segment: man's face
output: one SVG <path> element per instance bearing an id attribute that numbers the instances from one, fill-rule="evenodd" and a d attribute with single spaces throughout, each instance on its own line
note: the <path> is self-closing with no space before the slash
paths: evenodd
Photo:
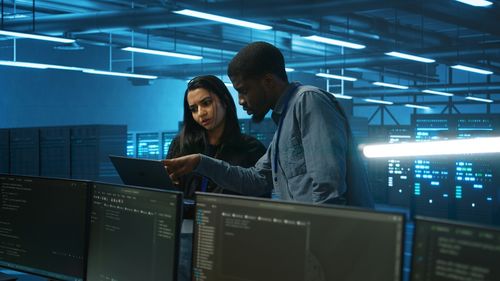
<path id="1" fill-rule="evenodd" d="M 249 78 L 245 79 L 241 75 L 237 76 L 230 77 L 230 78 L 234 87 L 238 93 L 238 102 L 249 115 L 252 115 L 252 119 L 254 122 L 258 122 L 262 121 L 267 113 L 271 108 L 271 102 L 269 89 L 266 85 L 265 81 L 265 76 L 262 78 Z"/>

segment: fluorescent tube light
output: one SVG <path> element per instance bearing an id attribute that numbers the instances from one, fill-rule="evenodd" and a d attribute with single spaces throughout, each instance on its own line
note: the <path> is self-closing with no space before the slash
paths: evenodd
<path id="1" fill-rule="evenodd" d="M 181 58 L 195 60 L 199 60 L 204 58 L 201 56 L 185 54 L 175 52 L 171 52 L 156 50 L 140 48 L 132 47 L 124 47 L 126 48 L 122 48 L 122 50 L 126 51 L 143 53 L 148 54 L 164 56 L 171 57 Z"/>
<path id="2" fill-rule="evenodd" d="M 393 52 L 384 53 L 387 55 L 404 59 L 416 61 L 426 63 L 434 63 L 435 61 L 434 59 L 430 59 L 413 55 L 397 52 L 393 51 Z"/>
<path id="3" fill-rule="evenodd" d="M 340 94 L 338 94 L 332 93 L 335 98 L 343 99 L 347 99 L 350 100 L 354 98 L 351 96 Z"/>
<path id="4" fill-rule="evenodd" d="M 32 63 L 28 62 L 12 61 L 8 61 L 0 60 L 0 65 L 8 66 L 21 67 L 30 68 L 43 69 L 47 69 L 48 67 L 48 66 L 44 64 Z"/>
<path id="5" fill-rule="evenodd" d="M 8 66 L 23 67 L 29 68 L 44 69 L 55 69 L 66 70 L 79 71 L 83 71 L 85 68 L 56 65 L 49 64 L 35 63 L 28 62 L 12 61 L 6 61 L 0 60 L 0 65 Z"/>
<path id="6" fill-rule="evenodd" d="M 307 36 L 303 37 L 303 38 L 322 43 L 324 43 L 338 46 L 356 49 L 363 49 L 367 46 L 363 45 L 339 40 L 313 35 L 311 36 Z"/>
<path id="7" fill-rule="evenodd" d="M 357 78 L 350 77 L 337 75 L 330 74 L 324 73 L 317 73 L 316 76 L 331 79 L 343 80 L 348 81 L 357 81 Z"/>
<path id="8" fill-rule="evenodd" d="M 368 145 L 363 148 L 363 152 L 366 157 L 371 158 L 396 157 L 421 156 L 452 155 L 474 154 L 487 153 L 500 153 L 500 137 L 492 137 L 490 138 L 479 138 L 439 141 L 417 142 L 392 144 L 372 145 Z"/>
<path id="9" fill-rule="evenodd" d="M 431 90 L 425 89 L 427 90 L 422 90 L 423 93 L 426 93 L 435 95 L 448 96 L 448 97 L 455 96 L 451 93 L 443 92 Z"/>
<path id="10" fill-rule="evenodd" d="M 106 75 L 128 77 L 134 78 L 149 79 L 157 79 L 157 76 L 128 73 L 115 72 L 103 71 L 85 68 L 67 66 L 46 64 L 26 62 L 14 61 L 8 61 L 0 60 L 0 65 L 8 66 L 21 67 L 41 69 L 57 69 L 62 70 L 81 71 L 85 73 Z"/>
<path id="11" fill-rule="evenodd" d="M 373 103 L 383 104 L 388 105 L 392 105 L 393 103 L 393 102 L 381 100 L 368 99 L 364 99 L 365 101 Z"/>
<path id="12" fill-rule="evenodd" d="M 86 73 L 104 75 L 117 76 L 134 78 L 147 79 L 156 79 L 159 77 L 150 75 L 135 74 L 131 73 L 115 72 L 105 71 L 90 69 L 84 69 L 83 72 Z"/>
<path id="13" fill-rule="evenodd" d="M 293 68 L 285 68 L 286 73 L 287 72 L 292 72 L 296 70 Z"/>
<path id="14" fill-rule="evenodd" d="M 468 96 L 464 99 L 470 100 L 482 102 L 491 103 L 494 101 L 490 99 L 488 99 L 475 97 L 471 96 Z"/>
<path id="15" fill-rule="evenodd" d="M 417 105 L 411 104 L 405 104 L 404 106 L 406 107 L 420 109 L 428 110 L 432 109 L 430 107 Z"/>
<path id="16" fill-rule="evenodd" d="M 65 66 L 59 65 L 47 65 L 47 68 L 52 69 L 66 70 L 77 71 L 82 71 L 86 70 L 86 68 L 76 67 Z"/>
<path id="17" fill-rule="evenodd" d="M 407 86 L 400 85 L 387 83 L 381 82 L 374 82 L 371 84 L 384 87 L 387 87 L 399 89 L 409 89 L 409 87 Z"/>
<path id="18" fill-rule="evenodd" d="M 479 7 L 484 7 L 489 6 L 493 4 L 494 3 L 489 1 L 483 0 L 456 0 L 456 1 L 464 3 L 472 6 Z"/>
<path id="19" fill-rule="evenodd" d="M 14 19 L 25 18 L 28 16 L 24 14 L 5 14 L 4 17 L 6 19 Z M 0 18 L 2 18 L 2 15 L 0 15 Z"/>
<path id="20" fill-rule="evenodd" d="M 173 13 L 194 17 L 208 20 L 240 26 L 260 30 L 269 30 L 273 28 L 267 25 L 259 24 L 251 22 L 225 17 L 197 11 L 186 9 L 177 11 L 173 11 Z"/>
<path id="21" fill-rule="evenodd" d="M 42 35 L 26 33 L 14 32 L 12 31 L 0 30 L 0 35 L 10 36 L 24 38 L 39 40 L 56 42 L 65 43 L 72 43 L 76 41 L 75 39 L 72 39 L 57 37 Z"/>
<path id="22" fill-rule="evenodd" d="M 472 72 L 485 75 L 490 75 L 494 73 L 491 71 L 480 69 L 478 68 L 470 67 L 462 65 L 454 65 L 450 67 L 456 69 L 457 69 L 465 71 Z"/>

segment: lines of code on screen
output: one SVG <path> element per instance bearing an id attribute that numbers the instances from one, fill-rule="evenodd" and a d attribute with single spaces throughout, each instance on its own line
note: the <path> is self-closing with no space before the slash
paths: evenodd
<path id="1" fill-rule="evenodd" d="M 297 204 L 203 194 L 198 194 L 193 249 L 193 281 L 258 281 L 285 280 L 289 281 L 354 280 L 400 280 L 401 262 L 401 253 L 404 219 L 400 215 L 375 212 Z"/>
<path id="2" fill-rule="evenodd" d="M 491 281 L 500 280 L 500 230 L 490 229 L 457 224 L 441 222 L 430 220 L 417 220 L 412 271 L 412 281 L 419 281 Z"/>
<path id="3" fill-rule="evenodd" d="M 122 186 L 95 184 L 93 188 L 90 229 L 89 254 L 87 276 L 88 281 L 104 280 L 131 281 L 136 280 L 165 281 L 174 280 L 175 268 L 175 259 L 178 245 L 179 203 L 179 194 L 170 192 L 149 190 Z"/>
<path id="4" fill-rule="evenodd" d="M 87 183 L 75 181 L 26 177 L 6 176 L 0 175 L 0 265 L 61 280 L 83 280 L 84 270 L 86 209 L 87 201 Z"/>

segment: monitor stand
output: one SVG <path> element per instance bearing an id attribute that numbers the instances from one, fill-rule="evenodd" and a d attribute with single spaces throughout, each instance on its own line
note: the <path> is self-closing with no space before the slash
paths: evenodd
<path id="1" fill-rule="evenodd" d="M 0 272 L 0 281 L 13 281 L 17 280 L 17 277 L 12 276 L 4 273 Z"/>

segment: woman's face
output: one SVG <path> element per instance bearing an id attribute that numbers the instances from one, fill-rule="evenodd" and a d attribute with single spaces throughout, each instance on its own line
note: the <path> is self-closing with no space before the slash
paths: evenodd
<path id="1" fill-rule="evenodd" d="M 226 109 L 222 104 L 220 100 L 217 95 L 211 93 L 207 90 L 202 88 L 198 88 L 188 92 L 187 99 L 188 105 L 192 115 L 193 119 L 200 125 L 209 131 L 219 128 L 224 124 Z"/>

